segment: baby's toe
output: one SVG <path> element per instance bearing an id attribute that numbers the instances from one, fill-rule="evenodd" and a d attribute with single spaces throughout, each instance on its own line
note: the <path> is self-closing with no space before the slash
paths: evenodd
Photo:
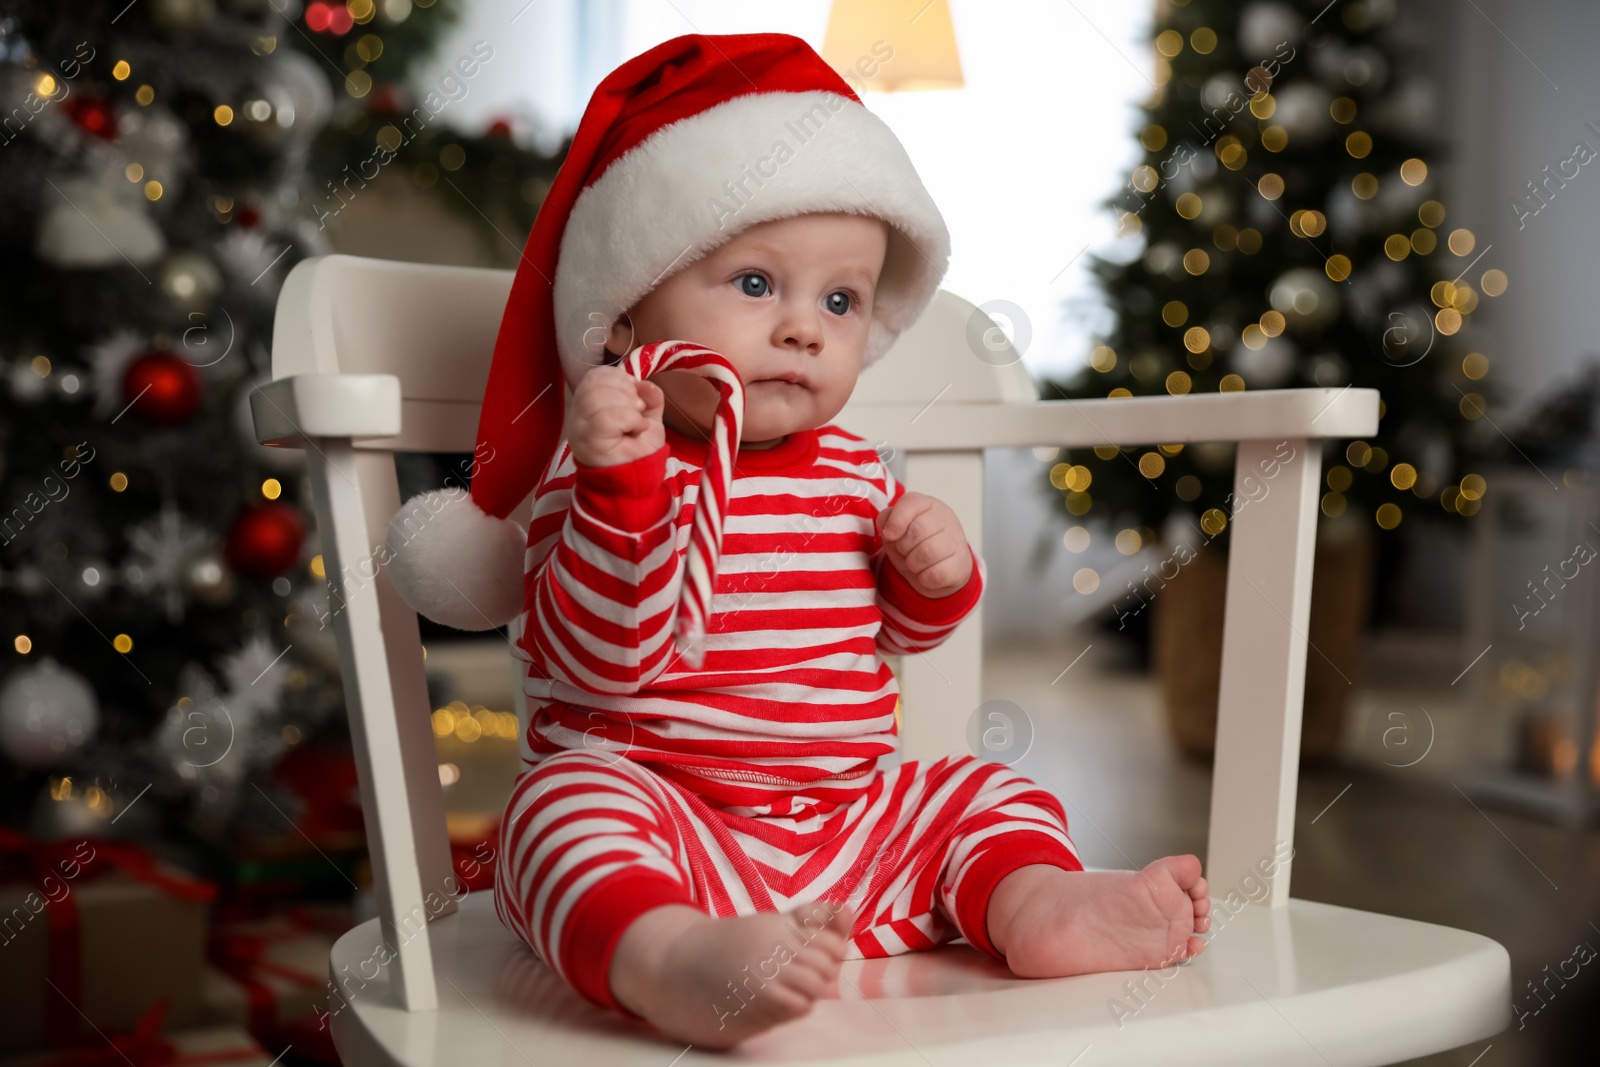
<path id="1" fill-rule="evenodd" d="M 803 996 L 808 1001 L 817 999 L 831 986 L 831 980 L 822 972 L 796 958 L 784 966 L 781 974 L 773 986 L 784 987 Z"/>

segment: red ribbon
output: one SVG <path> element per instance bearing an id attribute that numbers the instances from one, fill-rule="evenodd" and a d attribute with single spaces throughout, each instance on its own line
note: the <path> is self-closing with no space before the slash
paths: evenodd
<path id="1" fill-rule="evenodd" d="M 48 1067 L 124 1067 L 128 1064 L 138 1067 L 175 1067 L 187 1065 L 234 1063 L 262 1059 L 262 1052 L 257 1046 L 203 1053 L 181 1054 L 175 1043 L 163 1037 L 161 1031 L 171 1006 L 171 999 L 163 997 L 142 1015 L 132 1032 L 125 1034 L 109 1029 L 105 1044 L 68 1051 L 48 1061 Z"/>
<path id="2" fill-rule="evenodd" d="M 495 877 L 495 858 L 493 850 L 497 838 L 498 824 L 481 841 L 469 843 L 452 840 L 450 844 L 453 870 L 462 888 L 470 893 L 493 888 Z M 491 850 L 487 859 L 479 859 L 479 849 L 486 846 Z"/>
<path id="3" fill-rule="evenodd" d="M 271 945 L 302 938 L 315 929 L 306 916 L 290 909 L 287 928 L 251 933 L 223 930 L 214 931 L 207 943 L 208 962 L 243 987 L 247 998 L 248 1028 L 256 1035 L 270 1034 L 276 1027 L 276 993 L 261 980 L 261 976 L 271 976 L 305 988 L 318 988 L 324 985 L 324 978 L 270 960 L 265 956 Z"/>
<path id="4" fill-rule="evenodd" d="M 49 957 L 46 974 L 58 994 L 46 998 L 45 1027 L 47 1044 L 57 1047 L 69 1045 L 78 1038 L 81 991 L 81 942 L 77 907 L 70 883 L 94 879 L 114 868 L 178 898 L 203 904 L 216 899 L 216 885 L 159 869 L 155 856 L 138 846 L 125 842 L 99 838 L 73 840 L 40 841 L 0 826 L 0 879 L 17 878 L 34 883 L 47 902 L 44 908 L 49 926 Z M 45 883 L 51 877 L 69 889 L 55 900 Z M 86 860 L 79 851 L 87 845 L 92 851 Z"/>

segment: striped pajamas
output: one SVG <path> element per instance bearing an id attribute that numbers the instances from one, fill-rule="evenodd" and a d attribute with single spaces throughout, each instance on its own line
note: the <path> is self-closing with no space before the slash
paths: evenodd
<path id="1" fill-rule="evenodd" d="M 624 1014 L 606 984 L 610 960 L 626 926 L 651 908 L 679 902 L 722 917 L 774 911 L 813 901 L 851 902 L 857 914 L 846 957 L 873 958 L 927 948 L 960 936 L 994 956 L 985 923 L 990 892 L 1008 872 L 1032 863 L 1082 870 L 1059 799 L 1009 768 L 962 754 L 930 762 L 890 763 L 898 749 L 899 689 L 883 654 L 911 654 L 938 646 L 977 604 L 987 572 L 977 552 L 968 585 L 944 598 L 925 598 L 888 562 L 874 519 L 905 492 L 865 440 L 831 424 L 737 456 L 702 665 L 691 670 L 677 654 L 670 635 L 705 445 L 666 426 L 667 445 L 651 456 L 605 469 L 576 465 L 564 444 L 534 495 L 519 654 L 525 668 L 524 764 L 502 821 L 495 903 L 502 921 L 586 999 Z"/>

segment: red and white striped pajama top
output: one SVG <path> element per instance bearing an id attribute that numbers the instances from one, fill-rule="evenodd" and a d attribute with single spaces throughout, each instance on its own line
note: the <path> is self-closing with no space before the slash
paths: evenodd
<path id="1" fill-rule="evenodd" d="M 502 825 L 496 904 L 502 920 L 587 999 L 622 1012 L 605 982 L 610 956 L 627 923 L 653 906 L 680 901 L 720 916 L 779 910 L 798 902 L 850 900 L 858 915 L 848 954 L 854 958 L 897 954 L 961 936 L 993 955 L 984 924 L 988 895 L 1006 873 L 1029 862 L 1081 869 L 1058 798 L 1008 768 L 963 754 L 936 761 L 879 765 L 898 750 L 898 685 L 882 654 L 914 654 L 942 643 L 979 601 L 987 572 L 979 555 L 965 587 L 943 598 L 925 598 L 887 559 L 874 519 L 905 493 L 869 442 L 831 423 L 737 455 L 702 665 L 690 669 L 671 640 L 674 617 L 706 444 L 666 426 L 664 447 L 633 462 L 599 469 L 577 464 L 564 441 L 536 492 L 528 537 L 522 636 L 515 649 L 526 667 L 525 771 L 513 791 Z"/>

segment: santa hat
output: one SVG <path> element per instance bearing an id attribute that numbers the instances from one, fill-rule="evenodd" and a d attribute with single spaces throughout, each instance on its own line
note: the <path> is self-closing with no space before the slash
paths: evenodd
<path id="1" fill-rule="evenodd" d="M 888 247 L 863 355 L 863 367 L 877 361 L 930 304 L 947 267 L 950 241 L 943 219 L 896 136 L 807 43 L 789 34 L 677 36 L 622 64 L 597 85 L 519 260 L 494 350 L 481 416 L 470 498 L 434 493 L 413 498 L 390 525 L 390 574 L 402 595 L 421 615 L 460 629 L 483 630 L 505 624 L 522 610 L 525 531 L 508 517 L 536 486 L 554 458 L 564 419 L 565 389 L 603 361 L 606 328 L 669 274 L 697 260 L 753 224 L 813 212 L 848 212 L 881 218 L 890 224 Z"/>

